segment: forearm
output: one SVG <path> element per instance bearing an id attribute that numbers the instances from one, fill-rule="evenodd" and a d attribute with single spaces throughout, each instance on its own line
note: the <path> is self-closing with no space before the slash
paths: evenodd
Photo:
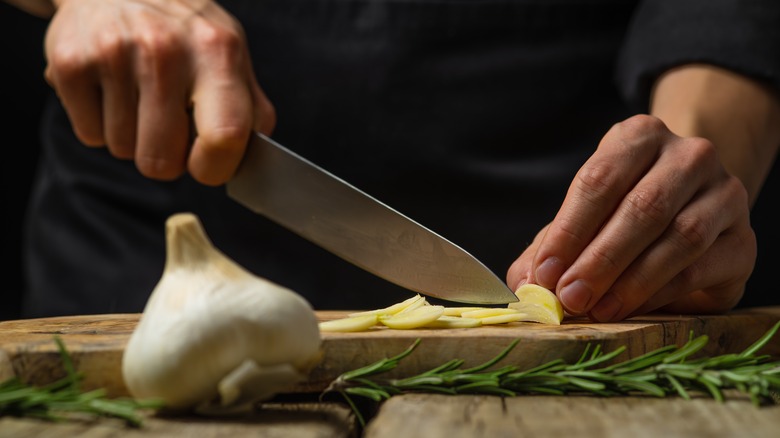
<path id="1" fill-rule="evenodd" d="M 780 100 L 774 92 L 756 81 L 720 68 L 706 65 L 689 65 L 668 71 L 656 83 L 651 102 L 651 113 L 661 119 L 676 135 L 703 137 L 713 142 L 727 171 L 740 179 L 748 191 L 751 205 L 754 203 L 772 166 L 780 144 Z"/>
<path id="2" fill-rule="evenodd" d="M 30 14 L 44 18 L 50 17 L 54 13 L 55 9 L 53 0 L 4 0 L 5 2 L 14 6 Z"/>

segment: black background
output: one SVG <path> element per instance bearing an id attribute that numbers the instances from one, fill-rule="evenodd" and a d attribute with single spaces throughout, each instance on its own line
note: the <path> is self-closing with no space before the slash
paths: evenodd
<path id="1" fill-rule="evenodd" d="M 43 41 L 47 20 L 32 17 L 0 1 L 0 47 L 1 55 L 0 102 L 2 110 L 0 140 L 3 182 L 2 193 L 2 205 L 4 228 L 3 236 L 2 281 L 2 301 L 0 305 L 0 321 L 19 317 L 20 298 L 24 288 L 21 239 L 28 196 L 35 170 L 39 149 L 39 115 L 44 101 L 51 91 L 43 79 L 45 63 L 43 52 Z M 759 251 L 756 269 L 748 284 L 747 294 L 739 306 L 744 307 L 757 305 L 780 304 L 780 293 L 777 286 L 780 255 L 780 214 L 776 205 L 778 200 L 779 173 L 775 164 L 775 169 L 770 176 L 752 213 L 752 221 L 758 237 Z"/>

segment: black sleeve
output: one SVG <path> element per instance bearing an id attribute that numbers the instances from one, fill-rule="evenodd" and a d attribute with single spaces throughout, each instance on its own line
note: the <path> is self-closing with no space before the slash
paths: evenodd
<path id="1" fill-rule="evenodd" d="M 704 63 L 719 66 L 764 82 L 780 91 L 780 0 L 645 0 L 638 6 L 628 31 L 617 66 L 617 80 L 624 97 L 642 111 L 648 111 L 650 89 L 657 77 L 670 68 L 689 63 Z"/>

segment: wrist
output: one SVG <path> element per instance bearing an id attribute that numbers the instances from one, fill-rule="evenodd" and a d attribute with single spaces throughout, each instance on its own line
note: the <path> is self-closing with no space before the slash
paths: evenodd
<path id="1" fill-rule="evenodd" d="M 724 69 L 707 65 L 686 65 L 666 72 L 656 82 L 651 101 L 651 113 L 663 120 L 669 129 L 677 135 L 685 137 L 702 137 L 712 141 L 726 170 L 741 180 L 748 191 L 752 203 L 756 198 L 771 167 L 780 146 L 780 100 L 774 91 L 757 81 Z"/>
<path id="2" fill-rule="evenodd" d="M 29 14 L 43 18 L 48 18 L 52 16 L 58 6 L 54 2 L 60 0 L 5 0 L 5 2 Z"/>

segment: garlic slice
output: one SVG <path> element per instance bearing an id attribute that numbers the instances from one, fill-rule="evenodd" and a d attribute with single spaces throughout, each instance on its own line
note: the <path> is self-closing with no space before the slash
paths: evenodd
<path id="1" fill-rule="evenodd" d="M 407 312 L 399 312 L 398 314 L 386 317 L 380 317 L 379 320 L 383 325 L 393 329 L 412 329 L 422 327 L 435 321 L 443 314 L 444 306 L 429 306 L 418 307 Z"/>
<path id="2" fill-rule="evenodd" d="M 309 371 L 320 359 L 320 335 L 317 318 L 310 304 L 295 292 L 248 272 L 214 247 L 206 235 L 198 218 L 189 212 L 170 216 L 166 224 L 166 261 L 163 274 L 148 300 L 138 325 L 131 336 L 123 356 L 122 371 L 126 385 L 133 397 L 161 399 L 169 409 L 196 409 L 207 413 L 211 406 L 217 410 L 267 399 L 305 378 Z"/>
<path id="3" fill-rule="evenodd" d="M 319 326 L 321 332 L 355 332 L 364 331 L 369 329 L 377 324 L 379 320 L 378 315 L 374 314 L 363 315 L 344 318 L 321 322 Z"/>

